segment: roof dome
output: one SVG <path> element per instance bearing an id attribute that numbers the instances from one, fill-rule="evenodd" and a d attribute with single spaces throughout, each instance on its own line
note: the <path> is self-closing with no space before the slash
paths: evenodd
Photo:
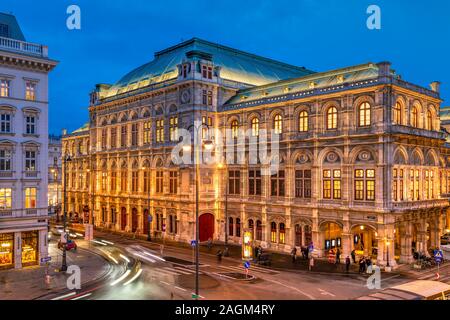
<path id="1" fill-rule="evenodd" d="M 157 83 L 178 77 L 177 65 L 181 63 L 186 57 L 186 53 L 195 50 L 205 52 L 211 54 L 214 64 L 221 67 L 221 78 L 255 86 L 262 85 L 286 79 L 299 77 L 314 73 L 302 67 L 294 66 L 234 49 L 196 38 L 189 40 L 156 53 L 154 60 L 135 69 L 124 76 L 110 88 L 107 96 L 111 96 L 146 86 L 150 84 Z"/>

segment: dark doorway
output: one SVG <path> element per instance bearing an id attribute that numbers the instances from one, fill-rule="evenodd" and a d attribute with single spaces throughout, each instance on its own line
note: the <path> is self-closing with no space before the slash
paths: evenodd
<path id="1" fill-rule="evenodd" d="M 206 213 L 208 214 L 204 214 L 199 217 L 199 241 L 202 242 L 206 241 L 210 238 L 213 239 L 214 233 L 214 217 L 212 214 Z"/>

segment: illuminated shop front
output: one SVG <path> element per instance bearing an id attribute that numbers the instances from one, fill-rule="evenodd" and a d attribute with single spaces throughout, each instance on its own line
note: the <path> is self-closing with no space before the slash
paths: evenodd
<path id="1" fill-rule="evenodd" d="M 357 256 L 370 256 L 374 258 L 377 257 L 378 249 L 377 232 L 369 226 L 365 225 L 359 225 L 352 228 L 353 246 L 354 251 Z"/>
<path id="2" fill-rule="evenodd" d="M 14 234 L 12 233 L 2 233 L 4 234 L 0 234 L 0 269 L 14 268 Z"/>
<path id="3" fill-rule="evenodd" d="M 23 232 L 22 235 L 22 266 L 26 266 L 33 265 L 37 264 L 38 258 L 38 232 L 36 231 L 33 231 L 29 232 Z"/>

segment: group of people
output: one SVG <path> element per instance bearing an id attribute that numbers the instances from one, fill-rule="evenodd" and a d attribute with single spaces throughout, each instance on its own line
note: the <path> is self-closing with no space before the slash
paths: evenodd
<path id="1" fill-rule="evenodd" d="M 314 259 L 308 247 L 302 247 L 301 250 L 302 255 L 303 259 L 307 259 L 309 260 L 308 265 L 310 271 L 311 271 L 314 265 Z M 297 258 L 297 249 L 294 245 L 294 247 L 291 251 L 292 263 L 295 263 Z"/>

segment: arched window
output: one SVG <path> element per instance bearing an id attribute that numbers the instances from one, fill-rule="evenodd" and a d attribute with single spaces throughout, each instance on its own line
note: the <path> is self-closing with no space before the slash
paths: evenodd
<path id="1" fill-rule="evenodd" d="M 251 231 L 254 236 L 254 221 L 251 219 L 249 219 L 248 222 L 248 227 Z"/>
<path id="2" fill-rule="evenodd" d="M 255 117 L 251 120 L 251 132 L 253 137 L 259 136 L 259 119 Z"/>
<path id="3" fill-rule="evenodd" d="M 393 122 L 396 124 L 402 124 L 402 106 L 400 102 L 396 102 L 395 106 L 394 107 Z"/>
<path id="4" fill-rule="evenodd" d="M 427 129 L 429 130 L 433 130 L 433 118 L 432 113 L 429 109 L 427 112 Z"/>
<path id="5" fill-rule="evenodd" d="M 371 107 L 369 103 L 365 102 L 359 106 L 359 125 L 360 127 L 369 126 L 371 122 Z"/>
<path id="6" fill-rule="evenodd" d="M 240 237 L 241 235 L 241 225 L 240 218 L 236 218 L 236 237 Z"/>
<path id="7" fill-rule="evenodd" d="M 229 231 L 228 232 L 229 236 L 233 236 L 233 230 L 234 228 L 233 223 L 233 219 L 231 216 L 229 219 L 228 227 Z"/>
<path id="8" fill-rule="evenodd" d="M 326 127 L 328 130 L 333 129 L 337 129 L 337 108 L 335 107 L 330 107 L 327 111 Z"/>
<path id="9" fill-rule="evenodd" d="M 411 126 L 416 127 L 418 127 L 418 112 L 417 107 L 414 106 L 412 109 L 411 114 Z"/>
<path id="10" fill-rule="evenodd" d="M 274 222 L 272 222 L 271 225 L 271 242 L 276 243 L 277 239 L 277 224 Z"/>
<path id="11" fill-rule="evenodd" d="M 299 115 L 299 131 L 302 132 L 307 132 L 308 130 L 308 113 L 305 111 L 301 111 Z"/>
<path id="12" fill-rule="evenodd" d="M 281 134 L 282 132 L 282 118 L 279 114 L 274 117 L 274 121 L 273 128 L 274 128 L 275 134 Z"/>
<path id="13" fill-rule="evenodd" d="M 231 124 L 232 137 L 235 138 L 239 137 L 238 136 L 238 122 L 237 120 L 233 120 Z"/>
<path id="14" fill-rule="evenodd" d="M 285 225 L 284 223 L 280 223 L 279 226 L 279 243 L 281 244 L 285 244 Z"/>
<path id="15" fill-rule="evenodd" d="M 297 224 L 295 226 L 295 246 L 301 247 L 302 245 L 302 230 L 301 225 Z"/>
<path id="16" fill-rule="evenodd" d="M 256 225 L 256 240 L 257 240 L 261 241 L 262 239 L 262 222 L 259 220 L 257 220 Z"/>

